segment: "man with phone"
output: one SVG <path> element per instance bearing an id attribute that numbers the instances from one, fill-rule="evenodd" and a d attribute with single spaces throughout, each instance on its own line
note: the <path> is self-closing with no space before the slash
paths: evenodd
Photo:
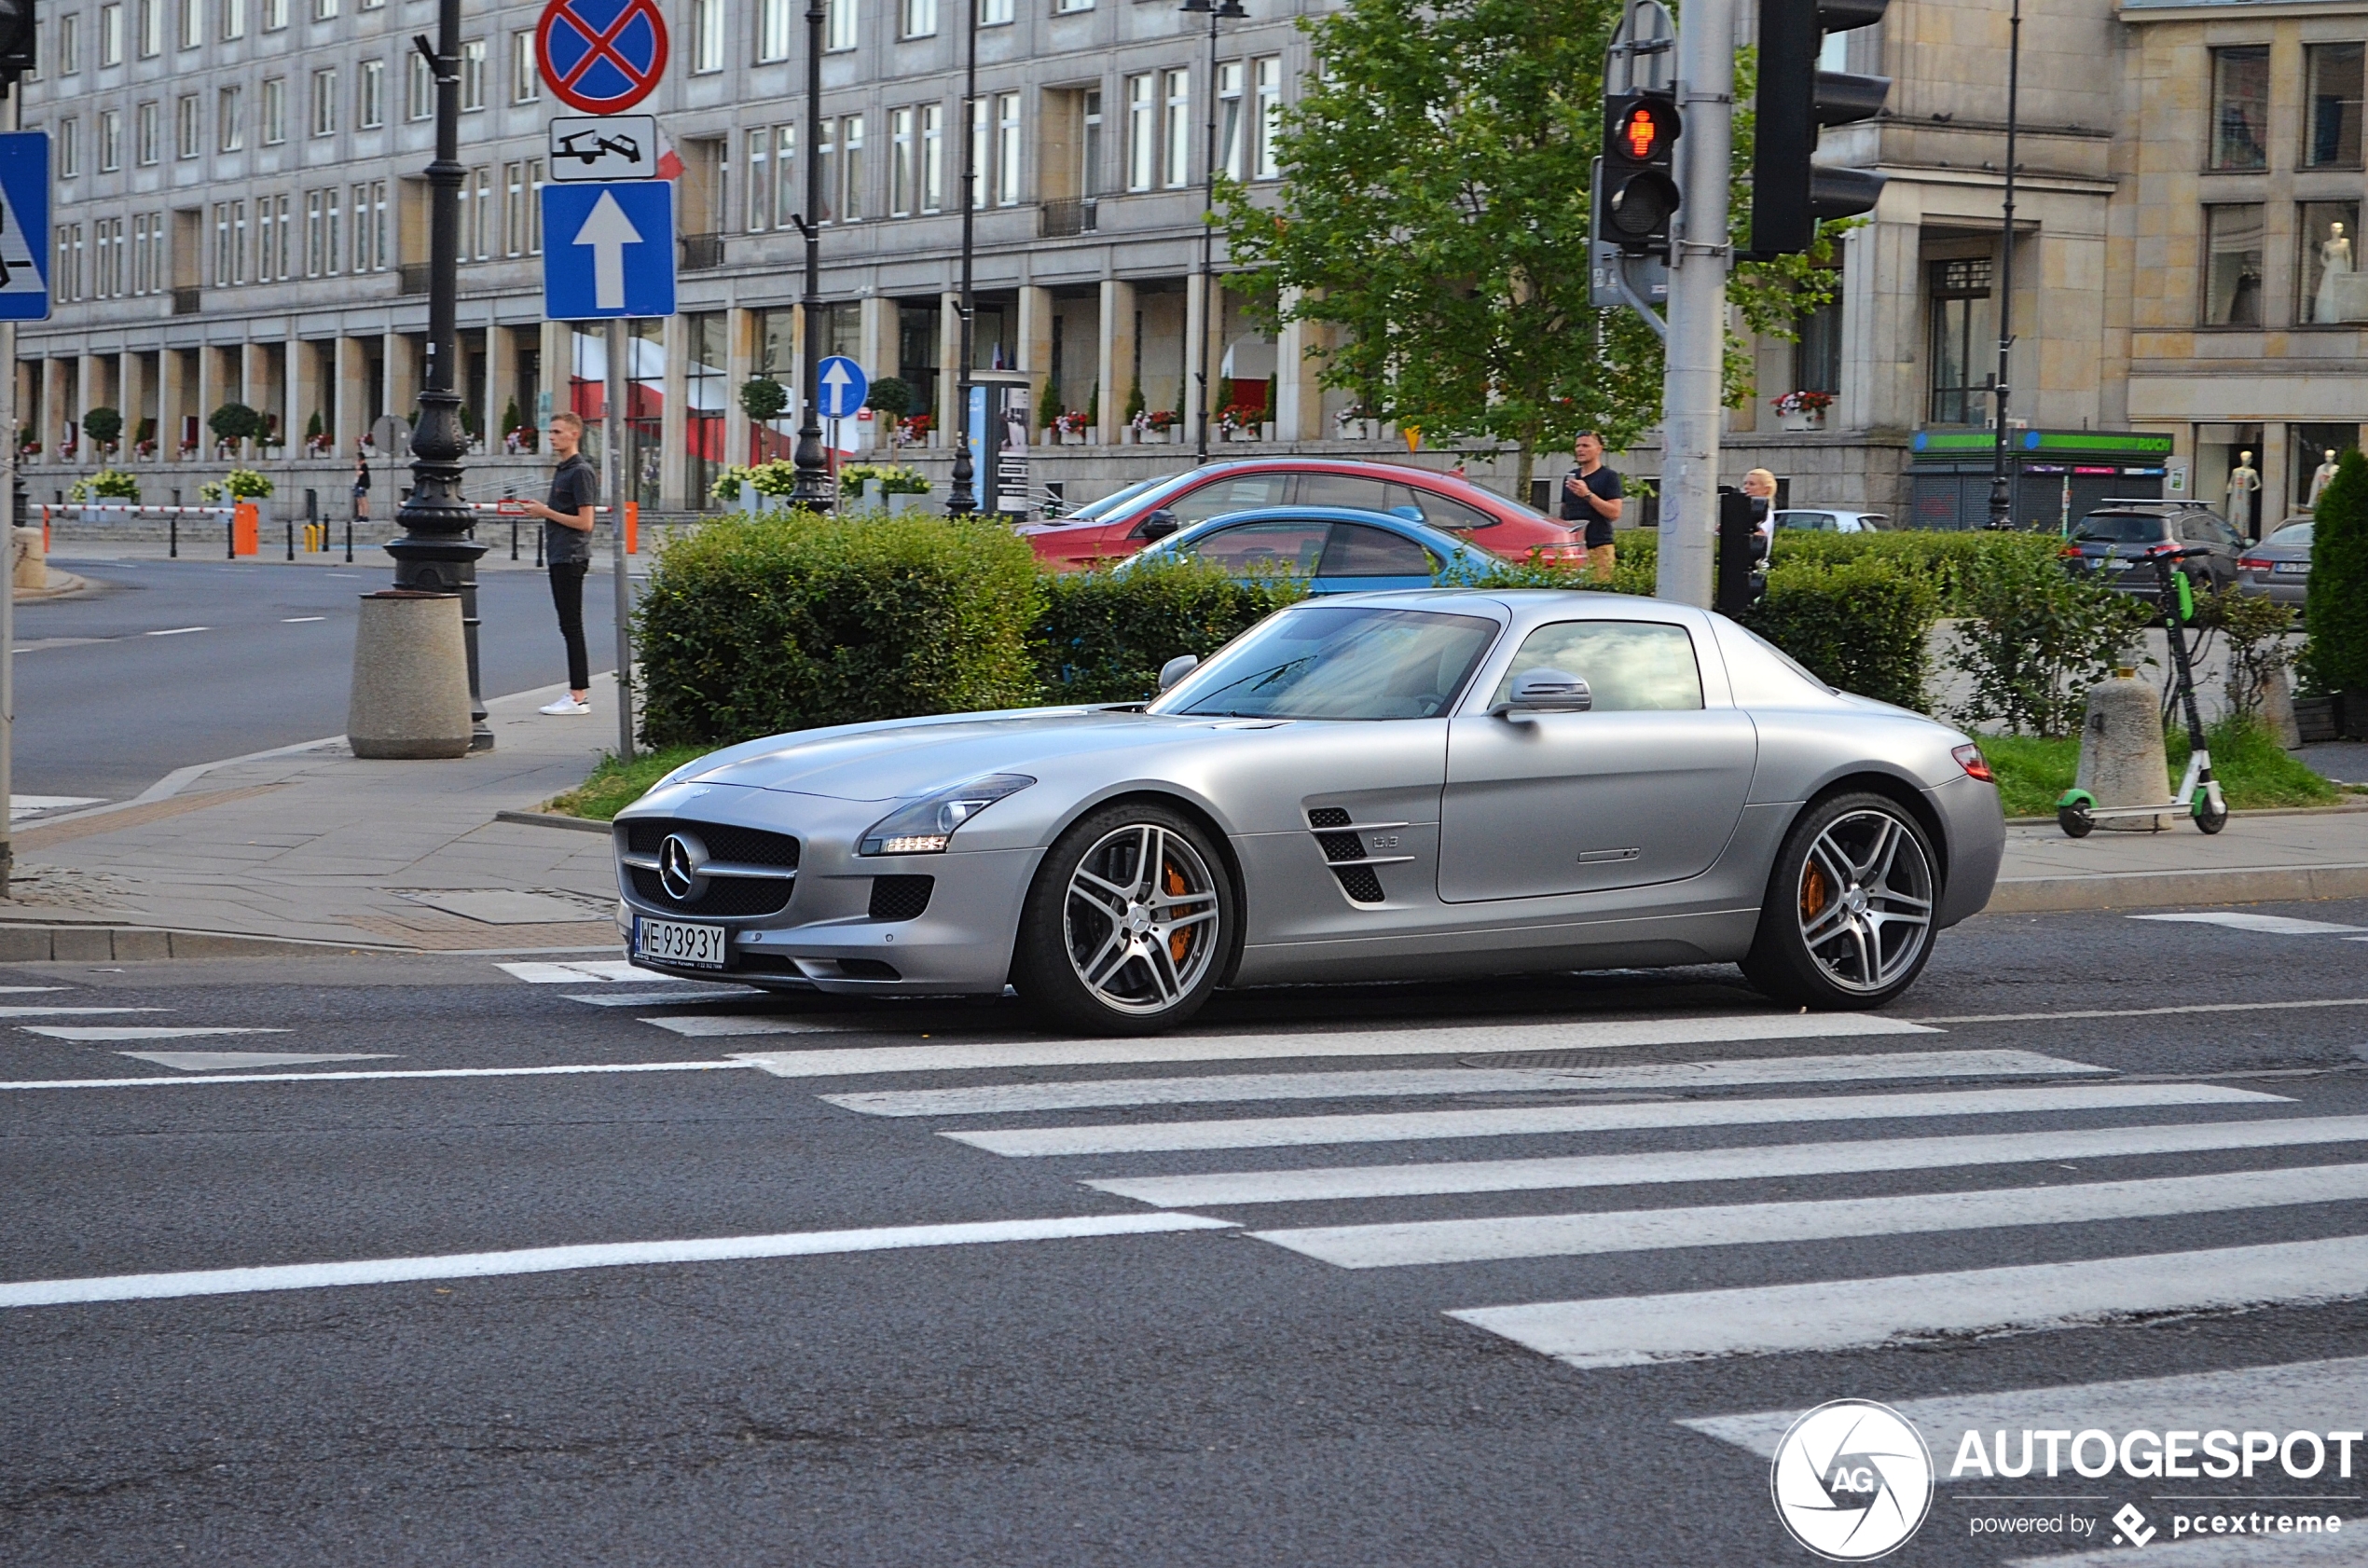
<path id="1" fill-rule="evenodd" d="M 567 653 L 569 694 L 539 709 L 544 716 L 589 715 L 588 657 L 583 622 L 583 586 L 590 564 L 591 542 L 599 493 L 598 474 L 580 450 L 585 423 L 578 415 L 565 410 L 552 414 L 547 433 L 552 454 L 558 460 L 546 502 L 523 502 L 526 512 L 544 522 L 544 553 L 558 620 Z"/>
<path id="2" fill-rule="evenodd" d="M 1603 464 L 1604 447 L 1600 435 L 1588 431 L 1575 437 L 1573 453 L 1576 465 L 1566 475 L 1562 490 L 1561 518 L 1584 523 L 1583 541 L 1595 582 L 1609 584 L 1615 568 L 1614 525 L 1620 519 L 1624 507 L 1621 475 Z"/>

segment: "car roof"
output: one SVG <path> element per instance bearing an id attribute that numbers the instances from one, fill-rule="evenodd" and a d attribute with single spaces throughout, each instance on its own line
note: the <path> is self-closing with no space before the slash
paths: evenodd
<path id="1" fill-rule="evenodd" d="M 1531 588 L 1503 589 L 1450 586 L 1421 589 L 1385 589 L 1323 596 L 1288 607 L 1358 605 L 1443 612 L 1482 612 L 1524 628 L 1559 618 L 1640 620 L 1701 626 L 1711 619 L 1709 612 L 1696 607 L 1644 596 L 1594 590 Z"/>

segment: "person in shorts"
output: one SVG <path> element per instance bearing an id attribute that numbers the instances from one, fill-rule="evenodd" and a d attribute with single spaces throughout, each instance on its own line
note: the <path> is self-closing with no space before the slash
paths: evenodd
<path id="1" fill-rule="evenodd" d="M 1562 489 L 1561 518 L 1583 525 L 1583 542 L 1594 581 L 1609 584 L 1615 566 L 1614 529 L 1624 512 L 1622 475 L 1604 464 L 1602 439 L 1590 431 L 1576 436 L 1573 451 L 1576 465 L 1566 474 Z"/>
<path id="2" fill-rule="evenodd" d="M 539 709 L 551 717 L 590 713 L 588 661 L 583 621 L 583 587 L 590 562 L 591 542 L 599 493 L 598 474 L 580 450 L 585 422 L 571 411 L 552 414 L 548 431 L 550 450 L 558 460 L 546 502 L 525 502 L 525 510 L 544 524 L 544 554 L 555 608 L 566 651 L 569 694 Z"/>

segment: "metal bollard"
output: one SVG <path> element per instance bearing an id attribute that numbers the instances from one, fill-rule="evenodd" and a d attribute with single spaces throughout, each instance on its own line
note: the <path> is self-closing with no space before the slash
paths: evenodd
<path id="1" fill-rule="evenodd" d="M 295 524 L 292 516 L 285 521 L 286 545 L 285 556 L 286 561 L 293 562 L 296 557 L 295 542 Z"/>
<path id="2" fill-rule="evenodd" d="M 345 563 L 350 564 L 353 561 L 353 519 L 350 514 L 346 521 L 343 557 Z"/>

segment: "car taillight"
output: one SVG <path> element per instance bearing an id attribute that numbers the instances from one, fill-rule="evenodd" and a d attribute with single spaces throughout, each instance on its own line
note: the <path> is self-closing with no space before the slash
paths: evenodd
<path id="1" fill-rule="evenodd" d="M 2069 559 L 2082 558 L 2085 553 L 2078 544 L 2068 544 L 2059 550 L 2059 557 Z"/>
<path id="2" fill-rule="evenodd" d="M 2241 557 L 2238 563 L 2241 569 L 2251 571 L 2270 571 L 2273 563 L 2266 558 L 2251 557 Z"/>
<path id="3" fill-rule="evenodd" d="M 1991 768 L 1976 745 L 1968 744 L 1953 749 L 1952 756 L 1969 777 L 1983 782 L 1995 782 Z"/>

